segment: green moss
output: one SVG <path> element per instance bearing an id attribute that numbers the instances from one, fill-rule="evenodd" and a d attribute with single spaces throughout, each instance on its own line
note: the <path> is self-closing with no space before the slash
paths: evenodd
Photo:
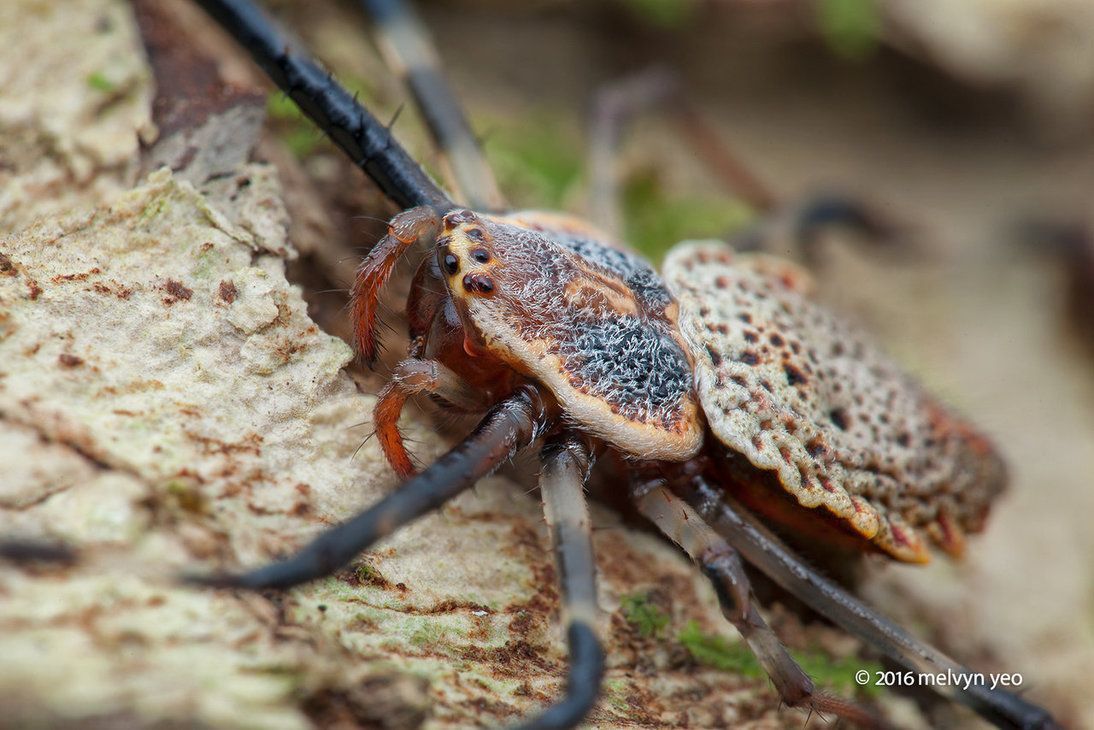
<path id="1" fill-rule="evenodd" d="M 650 602 L 647 594 L 631 594 L 621 597 L 621 605 L 624 616 L 629 623 L 636 627 L 640 634 L 645 637 L 655 637 L 660 635 L 668 625 L 671 618 Z"/>
<path id="2" fill-rule="evenodd" d="M 698 663 L 724 671 L 728 671 L 750 677 L 759 677 L 766 676 L 755 657 L 743 642 L 732 642 L 719 635 L 703 633 L 696 621 L 690 621 L 678 635 L 678 640 Z"/>
<path id="3" fill-rule="evenodd" d="M 605 681 L 602 692 L 604 697 L 611 706 L 618 710 L 627 711 L 630 706 L 628 695 L 630 687 L 627 681 L 618 679 L 610 679 Z"/>
<path id="4" fill-rule="evenodd" d="M 676 29 L 682 27 L 693 17 L 696 6 L 695 0 L 623 0 L 625 4 L 633 14 L 649 25 L 667 29 Z"/>
<path id="5" fill-rule="evenodd" d="M 624 185 L 623 204 L 627 242 L 656 262 L 674 245 L 684 239 L 721 238 L 742 227 L 755 216 L 753 211 L 746 205 L 727 196 L 703 196 L 670 194 L 654 170 L 632 176 Z"/>
<path id="6" fill-rule="evenodd" d="M 448 645 L 453 637 L 465 637 L 468 633 L 459 627 L 444 623 L 441 619 L 423 619 L 417 625 L 410 629 L 407 638 L 408 642 L 415 646 L 437 650 L 449 649 Z"/>
<path id="7" fill-rule="evenodd" d="M 580 181 L 583 160 L 580 155 L 581 145 L 576 135 L 568 134 L 563 120 L 551 112 L 543 111 L 520 119 L 518 124 L 500 124 L 490 133 L 485 142 L 485 151 L 502 188 L 512 200 L 517 208 L 526 206 L 561 209 L 567 196 Z"/>
<path id="8" fill-rule="evenodd" d="M 678 636 L 678 640 L 699 664 L 749 677 L 763 678 L 766 674 L 744 641 L 731 642 L 722 636 L 704 633 L 696 622 L 690 621 Z M 803 669 L 818 685 L 845 695 L 856 693 L 871 697 L 878 695 L 882 689 L 873 684 L 859 685 L 854 678 L 856 671 L 867 670 L 872 678 L 881 665 L 856 657 L 836 659 L 816 648 L 804 651 L 790 651 L 791 655 Z"/>
<path id="9" fill-rule="evenodd" d="M 86 82 L 89 88 L 104 93 L 109 93 L 115 91 L 116 85 L 111 81 L 101 72 L 93 72 L 86 77 Z"/>
<path id="10" fill-rule="evenodd" d="M 168 195 L 161 194 L 154 197 L 145 205 L 137 219 L 137 224 L 143 226 L 149 223 L 156 218 L 166 213 L 170 208 L 170 203 Z"/>
<path id="11" fill-rule="evenodd" d="M 869 697 L 875 697 L 881 694 L 882 688 L 872 682 L 860 686 L 854 679 L 856 671 L 867 670 L 871 678 L 876 677 L 875 673 L 881 669 L 880 665 L 853 656 L 840 659 L 836 659 L 818 650 L 803 652 L 791 652 L 806 673 L 814 679 L 818 685 L 830 688 L 842 694 L 852 694 L 856 692 Z"/>
<path id="12" fill-rule="evenodd" d="M 278 90 L 267 97 L 267 114 L 271 121 L 274 131 L 282 141 L 298 159 L 304 159 L 324 143 L 325 138 L 305 116 L 291 99 Z"/>
<path id="13" fill-rule="evenodd" d="M 446 637 L 447 633 L 443 627 L 436 623 L 431 621 L 424 621 L 417 626 L 408 636 L 408 641 L 415 646 L 424 647 L 434 647 L 442 642 Z"/>
<path id="14" fill-rule="evenodd" d="M 194 484 L 178 480 L 170 480 L 164 485 L 164 490 L 169 500 L 182 510 L 189 513 L 199 514 L 205 511 L 205 497 Z"/>
<path id="15" fill-rule="evenodd" d="M 817 18 L 821 33 L 829 47 L 840 56 L 851 59 L 860 59 L 871 54 L 877 47 L 881 30 L 881 22 L 876 0 L 817 0 L 816 6 Z"/>
<path id="16" fill-rule="evenodd" d="M 363 583 L 383 582 L 385 580 L 379 571 L 375 567 L 365 561 L 356 566 L 354 570 L 357 579 Z"/>

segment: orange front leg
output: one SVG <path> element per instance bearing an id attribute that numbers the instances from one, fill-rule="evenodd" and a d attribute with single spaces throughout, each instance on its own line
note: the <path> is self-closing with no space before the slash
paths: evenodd
<path id="1" fill-rule="evenodd" d="M 408 249 L 421 240 L 433 240 L 440 230 L 440 218 L 436 211 L 428 207 L 418 207 L 403 212 L 393 218 L 388 227 L 388 232 L 367 255 L 358 270 L 351 294 L 351 305 L 358 351 L 365 362 L 371 365 L 377 356 L 378 340 L 376 333 L 377 311 L 380 291 L 389 279 L 399 259 Z"/>
<path id="2" fill-rule="evenodd" d="M 408 397 L 413 394 L 424 393 L 435 395 L 459 410 L 473 412 L 485 410 L 491 404 L 485 392 L 477 391 L 446 366 L 435 360 L 406 359 L 400 362 L 394 370 L 392 379 L 381 392 L 374 410 L 374 421 L 380 445 L 393 469 L 403 478 L 411 477 L 417 470 L 405 446 L 403 437 L 398 427 L 398 420 Z"/>

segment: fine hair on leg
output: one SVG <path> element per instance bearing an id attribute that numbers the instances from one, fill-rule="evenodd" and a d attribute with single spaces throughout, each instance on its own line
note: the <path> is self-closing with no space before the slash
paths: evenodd
<path id="1" fill-rule="evenodd" d="M 388 232 L 373 248 L 359 266 L 351 292 L 351 308 L 355 330 L 354 337 L 358 353 L 364 363 L 370 366 L 375 362 L 379 352 L 379 340 L 376 332 L 381 291 L 390 279 L 400 258 L 413 247 L 421 242 L 432 243 L 441 227 L 440 218 L 435 209 L 425 206 L 404 211 L 393 218 L 388 227 Z"/>
<path id="2" fill-rule="evenodd" d="M 399 362 L 394 369 L 390 380 L 380 393 L 374 409 L 374 422 L 381 447 L 390 464 L 402 478 L 410 477 L 417 471 L 406 449 L 403 436 L 398 426 L 398 421 L 408 397 L 423 393 L 435 396 L 456 409 L 468 413 L 478 413 L 486 410 L 489 405 L 483 393 L 472 388 L 458 375 L 442 363 L 436 360 L 410 358 Z"/>

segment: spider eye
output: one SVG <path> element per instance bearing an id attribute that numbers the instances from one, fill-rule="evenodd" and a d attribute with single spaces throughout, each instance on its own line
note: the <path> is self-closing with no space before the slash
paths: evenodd
<path id="1" fill-rule="evenodd" d="M 478 274 L 469 274 L 463 277 L 463 285 L 466 291 L 483 295 L 490 295 L 494 290 L 494 282 L 490 277 Z"/>
<path id="2" fill-rule="evenodd" d="M 490 254 L 485 249 L 477 248 L 471 251 L 471 256 L 476 262 L 484 264 L 490 260 Z"/>
<path id="3" fill-rule="evenodd" d="M 459 259 L 453 254 L 449 253 L 444 256 L 443 264 L 446 271 L 449 275 L 455 275 L 459 269 Z"/>

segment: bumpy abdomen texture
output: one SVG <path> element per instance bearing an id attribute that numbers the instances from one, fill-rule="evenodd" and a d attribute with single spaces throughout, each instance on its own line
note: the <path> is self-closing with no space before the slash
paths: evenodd
<path id="1" fill-rule="evenodd" d="M 726 447 L 745 456 L 757 468 L 776 472 L 781 485 L 805 508 L 825 508 L 889 554 L 903 561 L 926 562 L 929 558 L 923 532 L 953 555 L 961 552 L 964 533 L 980 529 L 990 501 L 1004 488 L 1005 468 L 988 441 L 965 422 L 950 413 L 853 327 L 809 298 L 809 276 L 789 263 L 763 256 L 736 256 L 729 247 L 712 242 L 678 246 L 667 258 L 664 269 L 665 281 L 680 304 L 679 324 L 695 359 L 696 388 L 712 432 Z"/>

